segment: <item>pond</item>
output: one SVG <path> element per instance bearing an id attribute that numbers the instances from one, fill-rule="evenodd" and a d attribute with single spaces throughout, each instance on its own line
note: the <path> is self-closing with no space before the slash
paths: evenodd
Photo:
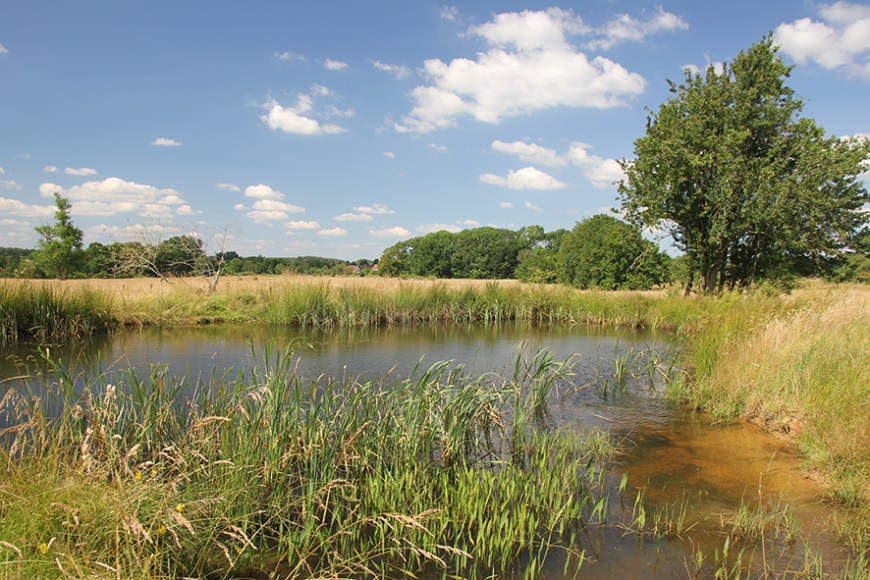
<path id="1" fill-rule="evenodd" d="M 783 513 L 796 537 L 766 538 L 750 570 L 760 574 L 768 565 L 778 572 L 813 565 L 830 572 L 842 564 L 843 552 L 827 531 L 832 510 L 819 499 L 819 488 L 802 476 L 800 464 L 790 445 L 744 423 L 714 423 L 708 418 L 665 401 L 665 374 L 679 372 L 674 367 L 677 346 L 669 333 L 512 323 L 497 325 L 425 325 L 354 329 L 317 330 L 267 326 L 229 325 L 125 331 L 75 344 L 51 346 L 51 356 L 77 368 L 98 365 L 105 371 L 132 369 L 142 376 L 158 365 L 166 365 L 172 374 L 188 376 L 188 390 L 199 376 L 243 372 L 263 356 L 266 344 L 293 349 L 298 372 L 308 379 L 385 376 L 406 377 L 444 359 L 463 366 L 469 374 L 491 373 L 493 377 L 511 377 L 518 357 L 531 358 L 541 349 L 551 349 L 557 361 L 573 357 L 573 376 L 553 392 L 548 420 L 554 426 L 585 430 L 597 427 L 608 431 L 621 450 L 608 475 L 614 488 L 608 525 L 589 530 L 583 544 L 586 556 L 579 575 L 585 578 L 683 578 L 698 572 L 694 563 L 699 551 L 709 557 L 723 551 L 722 522 L 737 515 L 742 505 L 752 511 L 761 506 L 770 514 Z M 0 377 L 8 380 L 25 372 L 46 372 L 35 345 L 10 347 L 0 365 Z M 680 521 L 679 528 L 658 539 L 654 534 L 628 533 L 639 513 L 634 506 L 643 504 L 647 531 L 663 513 Z M 561 578 L 565 572 L 565 562 L 556 550 L 543 572 L 549 578 Z M 619 498 L 615 490 L 626 472 L 629 495 Z M 569 578 L 577 566 L 568 565 Z M 814 555 L 805 562 L 806 549 Z"/>

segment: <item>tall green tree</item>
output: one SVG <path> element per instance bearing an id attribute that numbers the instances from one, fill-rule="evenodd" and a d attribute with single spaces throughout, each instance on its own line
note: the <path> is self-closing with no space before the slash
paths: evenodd
<path id="1" fill-rule="evenodd" d="M 664 281 L 666 274 L 666 258 L 654 243 L 643 238 L 638 228 L 607 215 L 599 214 L 577 223 L 573 229 L 562 238 L 558 261 L 561 281 L 582 288 L 599 288 L 609 290 L 635 290 L 648 289 Z"/>
<path id="2" fill-rule="evenodd" d="M 55 278 L 66 279 L 71 275 L 79 272 L 84 255 L 82 250 L 83 240 L 83 234 L 82 230 L 74 226 L 71 219 L 71 202 L 55 191 L 54 195 L 56 208 L 54 224 L 36 227 L 35 230 L 41 237 L 37 244 L 37 251 L 35 257 L 37 264 L 47 276 Z"/>
<path id="3" fill-rule="evenodd" d="M 870 157 L 870 142 L 829 137 L 813 120 L 799 117 L 804 104 L 785 83 L 791 69 L 782 63 L 770 35 L 737 56 L 720 74 L 711 65 L 703 75 L 687 71 L 684 85 L 671 84 L 672 97 L 648 117 L 646 135 L 635 142 L 635 159 L 621 162 L 626 175 L 619 188 L 624 214 L 636 226 L 665 228 L 686 256 L 690 291 L 695 272 L 699 275 L 700 289 L 707 292 L 729 286 L 750 284 L 760 277 L 780 278 L 809 273 L 845 249 L 859 245 L 867 232 L 867 222 L 861 210 L 869 194 L 856 177 Z"/>

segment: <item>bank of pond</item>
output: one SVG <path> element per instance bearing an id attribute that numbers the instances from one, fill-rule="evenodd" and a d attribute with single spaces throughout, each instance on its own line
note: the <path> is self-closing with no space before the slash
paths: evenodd
<path id="1" fill-rule="evenodd" d="M 818 292 L 786 297 L 735 295 L 715 298 L 572 292 L 536 287 L 490 285 L 458 289 L 432 284 L 397 290 L 315 287 L 275 290 L 249 304 L 295 314 L 280 324 L 176 326 L 168 322 L 188 316 L 183 296 L 142 297 L 126 314 L 162 307 L 164 314 L 134 326 L 117 309 L 125 298 L 94 289 L 72 292 L 50 288 L 62 301 L 111 320 L 112 333 L 87 339 L 89 325 L 34 343 L 7 331 L 0 394 L 0 577 L 290 578 L 327 577 L 605 577 L 617 570 L 620 577 L 867 577 L 868 414 L 870 361 L 866 297 L 857 291 Z M 246 299 L 229 294 L 191 298 L 190 303 L 222 299 L 225 309 Z M 22 290 L 5 288 L 0 308 L 26 299 Z M 735 417 L 745 416 L 794 442 L 778 440 Z"/>

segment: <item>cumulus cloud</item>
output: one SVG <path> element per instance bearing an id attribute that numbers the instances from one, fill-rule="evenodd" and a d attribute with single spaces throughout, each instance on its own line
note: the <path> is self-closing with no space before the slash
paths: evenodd
<path id="1" fill-rule="evenodd" d="M 336 71 L 348 68 L 348 64 L 344 62 L 339 61 L 335 61 L 331 59 L 327 58 L 323 66 L 329 70 Z"/>
<path id="2" fill-rule="evenodd" d="M 59 169 L 55 166 L 45 166 L 43 169 L 44 172 L 49 173 L 56 173 Z M 2 168 L 0 168 L 0 173 L 2 173 Z"/>
<path id="3" fill-rule="evenodd" d="M 392 152 L 388 151 L 384 151 L 383 154 L 386 157 L 390 159 L 394 159 L 395 158 L 395 154 Z"/>
<path id="4" fill-rule="evenodd" d="M 514 207 L 512 203 L 510 202 L 500 202 L 499 207 L 504 208 L 512 208 Z"/>
<path id="5" fill-rule="evenodd" d="M 25 204 L 21 201 L 0 197 L 0 214 L 5 215 L 15 215 L 25 217 L 32 217 L 45 218 L 52 217 L 56 209 L 54 205 L 46 206 L 41 206 Z"/>
<path id="6" fill-rule="evenodd" d="M 461 225 L 464 225 L 470 227 L 478 227 L 481 225 L 479 222 L 472 220 L 465 220 L 461 221 L 456 222 Z"/>
<path id="7" fill-rule="evenodd" d="M 331 218 L 337 221 L 354 221 L 358 222 L 367 221 L 373 221 L 374 218 L 370 215 L 362 213 L 360 214 L 346 213 Z"/>
<path id="8" fill-rule="evenodd" d="M 533 205 L 531 202 L 527 201 L 525 203 L 525 207 L 528 209 L 539 212 L 543 211 L 540 207 Z"/>
<path id="9" fill-rule="evenodd" d="M 434 150 L 438 153 L 444 153 L 447 151 L 447 147 L 443 145 L 437 145 L 433 143 L 431 143 L 426 145 L 426 147 L 432 148 Z"/>
<path id="10" fill-rule="evenodd" d="M 455 126 L 459 117 L 470 116 L 479 121 L 496 124 L 504 117 L 526 114 L 539 110 L 559 106 L 607 108 L 626 104 L 629 99 L 643 92 L 646 82 L 638 73 L 631 73 L 618 63 L 600 56 L 590 60 L 568 43 L 566 37 L 591 31 L 573 13 L 554 8 L 547 11 L 497 14 L 492 21 L 469 29 L 466 35 L 484 38 L 491 48 L 486 52 L 478 54 L 476 60 L 457 58 L 446 64 L 437 58 L 425 61 L 422 73 L 428 84 L 415 87 L 410 94 L 415 107 L 394 126 L 397 131 L 424 133 L 437 129 Z M 617 32 L 615 27 L 610 33 L 615 41 Z"/>
<path id="11" fill-rule="evenodd" d="M 233 184 L 229 183 L 217 183 L 216 186 L 217 187 L 221 189 L 236 192 L 240 191 L 239 187 Z"/>
<path id="12" fill-rule="evenodd" d="M 270 129 L 283 131 L 287 133 L 302 135 L 312 135 L 333 134 L 347 131 L 348 130 L 333 124 L 322 124 L 309 116 L 304 115 L 313 113 L 313 97 L 309 95 L 300 93 L 295 107 L 283 107 L 272 98 L 261 107 L 269 110 L 268 114 L 259 117 Z"/>
<path id="13" fill-rule="evenodd" d="M 458 226 L 451 224 L 447 224 L 434 223 L 430 224 L 423 224 L 414 229 L 418 232 L 425 234 L 432 233 L 440 231 L 447 231 L 452 233 L 456 233 L 462 230 Z"/>
<path id="14" fill-rule="evenodd" d="M 5 170 L 1 167 L 0 168 L 0 174 L 5 174 Z"/>
<path id="15" fill-rule="evenodd" d="M 31 225 L 30 222 L 24 222 L 11 219 L 0 219 L 0 226 L 9 227 L 28 227 Z"/>
<path id="16" fill-rule="evenodd" d="M 1 43 L 0 46 L 0 54 L 6 54 L 9 52 Z"/>
<path id="17" fill-rule="evenodd" d="M 31 155 L 30 154 L 25 152 L 26 153 L 20 153 L 16 154 L 16 157 L 26 159 L 30 159 L 31 157 Z"/>
<path id="18" fill-rule="evenodd" d="M 119 213 L 135 213 L 152 217 L 169 217 L 174 212 L 170 206 L 186 204 L 180 193 L 170 188 L 162 189 L 150 185 L 128 182 L 116 177 L 111 177 L 101 181 L 91 181 L 65 189 L 53 183 L 44 183 L 39 186 L 40 196 L 51 198 L 56 191 L 73 202 L 72 213 L 78 215 L 115 215 Z"/>
<path id="19" fill-rule="evenodd" d="M 204 212 L 200 211 L 196 211 L 192 209 L 190 205 L 185 204 L 177 208 L 175 214 L 182 216 L 189 216 L 201 214 Z"/>
<path id="20" fill-rule="evenodd" d="M 820 4 L 818 11 L 821 21 L 815 21 L 810 18 L 799 19 L 792 23 L 783 23 L 775 29 L 774 39 L 784 53 L 789 55 L 798 63 L 803 65 L 812 60 L 827 70 L 840 70 L 849 75 L 870 78 L 870 6 L 853 4 L 843 1 L 839 1 L 833 4 Z"/>
<path id="21" fill-rule="evenodd" d="M 284 227 L 290 229 L 316 229 L 320 227 L 319 223 L 315 221 L 289 221 L 283 224 Z"/>
<path id="22" fill-rule="evenodd" d="M 305 209 L 299 206 L 271 199 L 261 199 L 256 201 L 253 205 L 254 210 L 272 211 L 296 213 L 301 213 L 305 212 Z"/>
<path id="23" fill-rule="evenodd" d="M 559 167 L 567 165 L 567 160 L 557 154 L 555 150 L 550 149 L 534 144 L 527 144 L 523 142 L 505 143 L 497 140 L 492 143 L 492 148 L 497 151 L 517 155 L 521 161 L 536 163 L 553 167 Z"/>
<path id="24" fill-rule="evenodd" d="M 254 186 L 250 186 L 245 189 L 244 196 L 260 199 L 268 199 L 279 200 L 284 198 L 284 194 L 279 191 L 275 190 L 268 186 L 261 184 Z"/>
<path id="25" fill-rule="evenodd" d="M 19 190 L 23 189 L 23 185 L 19 184 L 13 180 L 0 180 L 0 187 L 7 188 L 5 189 Z"/>
<path id="26" fill-rule="evenodd" d="M 411 237 L 411 232 L 400 226 L 395 227 L 386 229 L 378 230 L 369 230 L 370 235 L 377 237 Z"/>
<path id="27" fill-rule="evenodd" d="M 606 50 L 625 41 L 643 41 L 646 36 L 663 31 L 687 30 L 690 26 L 680 17 L 664 11 L 660 5 L 652 18 L 645 20 L 637 20 L 625 14 L 620 15 L 592 32 L 602 37 L 589 42 L 585 45 L 592 50 L 601 49 Z"/>
<path id="28" fill-rule="evenodd" d="M 395 214 L 396 212 L 392 210 L 381 204 L 373 204 L 371 207 L 367 206 L 353 207 L 354 211 L 356 211 L 368 214 Z"/>
<path id="29" fill-rule="evenodd" d="M 89 168 L 84 168 L 84 167 L 77 169 L 68 167 L 64 170 L 66 174 L 78 176 L 87 176 L 96 175 L 97 171 L 93 169 Z"/>
<path id="30" fill-rule="evenodd" d="M 379 61 L 373 61 L 373 65 L 376 69 L 390 73 L 397 79 L 401 79 L 411 74 L 411 70 L 405 65 L 399 65 L 382 63 Z"/>
<path id="31" fill-rule="evenodd" d="M 327 229 L 321 230 L 317 232 L 318 235 L 327 236 L 345 236 L 348 232 L 341 228 L 333 228 L 331 229 Z"/>
<path id="32" fill-rule="evenodd" d="M 605 159 L 597 155 L 590 155 L 587 151 L 591 146 L 584 143 L 574 142 L 571 147 L 568 156 L 572 164 L 583 168 L 583 175 L 597 188 L 603 188 L 612 185 L 614 181 L 621 180 L 626 176 L 618 162 L 614 159 Z"/>
<path id="33" fill-rule="evenodd" d="M 514 189 L 536 189 L 541 190 L 562 189 L 568 185 L 545 173 L 533 167 L 527 167 L 519 170 L 511 170 L 506 177 L 503 177 L 492 174 L 483 174 L 479 176 L 480 181 L 486 183 Z"/>

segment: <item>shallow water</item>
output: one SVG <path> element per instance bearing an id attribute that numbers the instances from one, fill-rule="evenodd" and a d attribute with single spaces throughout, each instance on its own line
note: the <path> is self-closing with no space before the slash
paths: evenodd
<path id="1" fill-rule="evenodd" d="M 625 471 L 631 494 L 621 498 L 613 491 L 608 526 L 590 526 L 582 543 L 586 560 L 580 568 L 580 578 L 683 578 L 694 574 L 693 556 L 698 549 L 710 556 L 723 548 L 722 520 L 733 516 L 741 504 L 770 508 L 780 502 L 791 506 L 800 539 L 786 543 L 769 537 L 750 569 L 756 574 L 763 571 L 762 555 L 775 570 L 800 569 L 806 545 L 823 560 L 825 571 L 836 570 L 844 555 L 826 531 L 832 508 L 819 501 L 819 489 L 801 475 L 800 464 L 791 446 L 744 423 L 713 423 L 706 417 L 666 403 L 663 394 L 668 357 L 676 348 L 670 334 L 514 323 L 502 325 L 427 325 L 326 331 L 243 325 L 127 331 L 81 343 L 51 346 L 52 356 L 75 368 L 99 365 L 105 372 L 132 368 L 142 377 L 157 365 L 166 365 L 173 375 L 187 375 L 190 389 L 198 377 L 243 372 L 262 357 L 269 342 L 277 349 L 292 348 L 298 358 L 298 372 L 307 378 L 355 376 L 361 378 L 387 375 L 404 378 L 444 359 L 463 365 L 469 373 L 492 373 L 493 379 L 512 377 L 518 356 L 530 360 L 542 347 L 554 351 L 556 361 L 574 357 L 574 377 L 560 384 L 550 401 L 548 420 L 555 426 L 586 430 L 595 427 L 608 429 L 622 450 L 608 477 L 615 489 Z M 658 538 L 626 532 L 633 518 L 633 497 L 642 489 L 649 524 L 657 510 L 678 509 L 685 511 L 685 530 Z M 47 373 L 35 344 L 9 348 L 0 366 L 0 378 L 8 379 L 24 372 Z M 566 570 L 565 558 L 556 550 L 543 571 L 547 578 L 561 578 Z M 761 549 L 759 543 L 736 543 L 731 556 L 742 547 Z M 619 381 L 617 360 L 631 368 Z M 571 561 L 566 577 L 573 577 L 578 562 Z"/>

